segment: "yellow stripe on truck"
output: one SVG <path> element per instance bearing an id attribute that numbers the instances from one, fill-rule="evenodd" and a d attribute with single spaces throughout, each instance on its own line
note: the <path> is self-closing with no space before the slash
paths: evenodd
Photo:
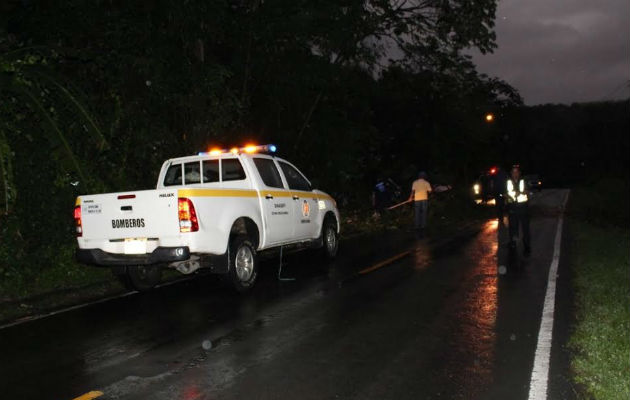
<path id="1" fill-rule="evenodd" d="M 223 189 L 180 189 L 178 192 L 178 197 L 259 197 L 258 191 L 252 190 Z M 260 198 L 269 195 L 276 197 L 291 197 L 294 195 L 304 198 L 314 198 L 322 200 L 333 200 L 329 195 L 314 193 L 310 192 L 261 190 L 260 193 Z"/>
<path id="2" fill-rule="evenodd" d="M 333 198 L 328 195 L 309 192 L 299 191 L 294 191 L 293 190 L 292 195 L 296 195 L 302 198 L 313 198 L 321 200 L 333 200 L 331 199 Z"/>
<path id="3" fill-rule="evenodd" d="M 262 190 L 260 193 L 262 198 L 268 195 L 270 195 L 276 197 L 291 197 L 292 194 L 290 192 L 286 191 L 278 191 Z"/>
<path id="4" fill-rule="evenodd" d="M 178 197 L 258 197 L 258 193 L 254 190 L 246 190 L 224 189 L 182 189 L 178 191 Z"/>

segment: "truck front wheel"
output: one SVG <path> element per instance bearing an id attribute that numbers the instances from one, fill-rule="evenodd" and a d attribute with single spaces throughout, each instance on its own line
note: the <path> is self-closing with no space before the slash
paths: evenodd
<path id="1" fill-rule="evenodd" d="M 161 280 L 162 270 L 160 266 L 148 265 L 139 265 L 137 266 L 128 266 L 118 269 L 113 270 L 114 275 L 116 276 L 127 289 L 143 292 L 153 289 Z"/>
<path id="2" fill-rule="evenodd" d="M 328 216 L 324 221 L 321 235 L 323 244 L 322 251 L 326 259 L 331 260 L 335 258 L 337 254 L 338 248 L 338 239 L 337 227 L 334 219 Z"/>
<path id="3" fill-rule="evenodd" d="M 238 292 L 243 293 L 251 289 L 256 281 L 258 273 L 258 261 L 255 247 L 249 238 L 244 235 L 238 235 L 233 238 L 230 244 L 229 270 L 228 275 L 232 285 Z"/>

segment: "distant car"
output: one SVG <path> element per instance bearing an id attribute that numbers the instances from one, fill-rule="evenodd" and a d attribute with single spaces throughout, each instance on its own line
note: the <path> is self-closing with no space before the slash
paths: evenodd
<path id="1" fill-rule="evenodd" d="M 542 190 L 542 181 L 539 175 L 537 174 L 528 174 L 530 175 L 525 175 L 523 178 L 527 186 L 531 191 L 535 190 L 540 191 Z"/>
<path id="2" fill-rule="evenodd" d="M 498 167 L 494 166 L 483 172 L 473 184 L 472 191 L 473 200 L 478 204 L 495 205 L 495 196 L 502 192 L 501 188 L 497 186 L 500 179 L 500 170 Z"/>
<path id="3" fill-rule="evenodd" d="M 492 198 L 491 194 L 489 190 L 489 178 L 486 174 L 482 174 L 474 183 L 472 189 L 473 200 L 478 204 L 487 203 Z"/>

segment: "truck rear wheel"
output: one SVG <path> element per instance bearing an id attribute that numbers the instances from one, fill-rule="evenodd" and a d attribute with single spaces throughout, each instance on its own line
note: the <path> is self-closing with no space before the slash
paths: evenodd
<path id="1" fill-rule="evenodd" d="M 258 272 L 258 262 L 256 250 L 250 239 L 244 235 L 238 235 L 233 238 L 230 244 L 229 267 L 228 276 L 231 283 L 235 290 L 241 293 L 246 292 L 252 288 L 257 280 Z"/>
<path id="2" fill-rule="evenodd" d="M 137 266 L 128 266 L 113 270 L 114 274 L 125 287 L 130 290 L 135 290 L 143 292 L 153 289 L 161 280 L 162 270 L 160 266 L 150 265 L 139 265 Z"/>

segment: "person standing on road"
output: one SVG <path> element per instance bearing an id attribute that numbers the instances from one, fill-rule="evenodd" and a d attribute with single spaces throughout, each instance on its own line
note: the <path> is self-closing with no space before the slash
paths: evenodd
<path id="1" fill-rule="evenodd" d="M 390 200 L 389 192 L 386 184 L 384 180 L 379 178 L 373 189 L 372 196 L 372 204 L 374 209 L 375 215 L 382 219 L 385 216 L 386 208 L 389 204 Z"/>
<path id="2" fill-rule="evenodd" d="M 497 167 L 495 173 L 492 178 L 492 189 L 493 195 L 495 202 L 495 207 L 497 212 L 497 216 L 499 223 L 503 224 L 503 220 L 505 207 L 505 194 L 507 191 L 506 183 L 507 185 L 508 176 L 502 167 Z"/>
<path id="3" fill-rule="evenodd" d="M 528 203 L 528 196 L 525 183 L 521 176 L 520 166 L 514 165 L 511 170 L 510 178 L 506 182 L 508 210 L 509 229 L 509 233 L 511 241 L 511 246 L 515 245 L 515 240 L 518 236 L 520 227 L 522 230 L 522 236 L 524 248 L 524 255 L 529 256 L 531 252 Z"/>
<path id="4" fill-rule="evenodd" d="M 409 201 L 413 201 L 415 214 L 414 226 L 416 231 L 420 237 L 424 236 L 426 226 L 428 207 L 428 196 L 432 191 L 431 185 L 427 180 L 427 176 L 425 172 L 420 172 L 418 175 L 418 179 L 413 182 Z"/>

